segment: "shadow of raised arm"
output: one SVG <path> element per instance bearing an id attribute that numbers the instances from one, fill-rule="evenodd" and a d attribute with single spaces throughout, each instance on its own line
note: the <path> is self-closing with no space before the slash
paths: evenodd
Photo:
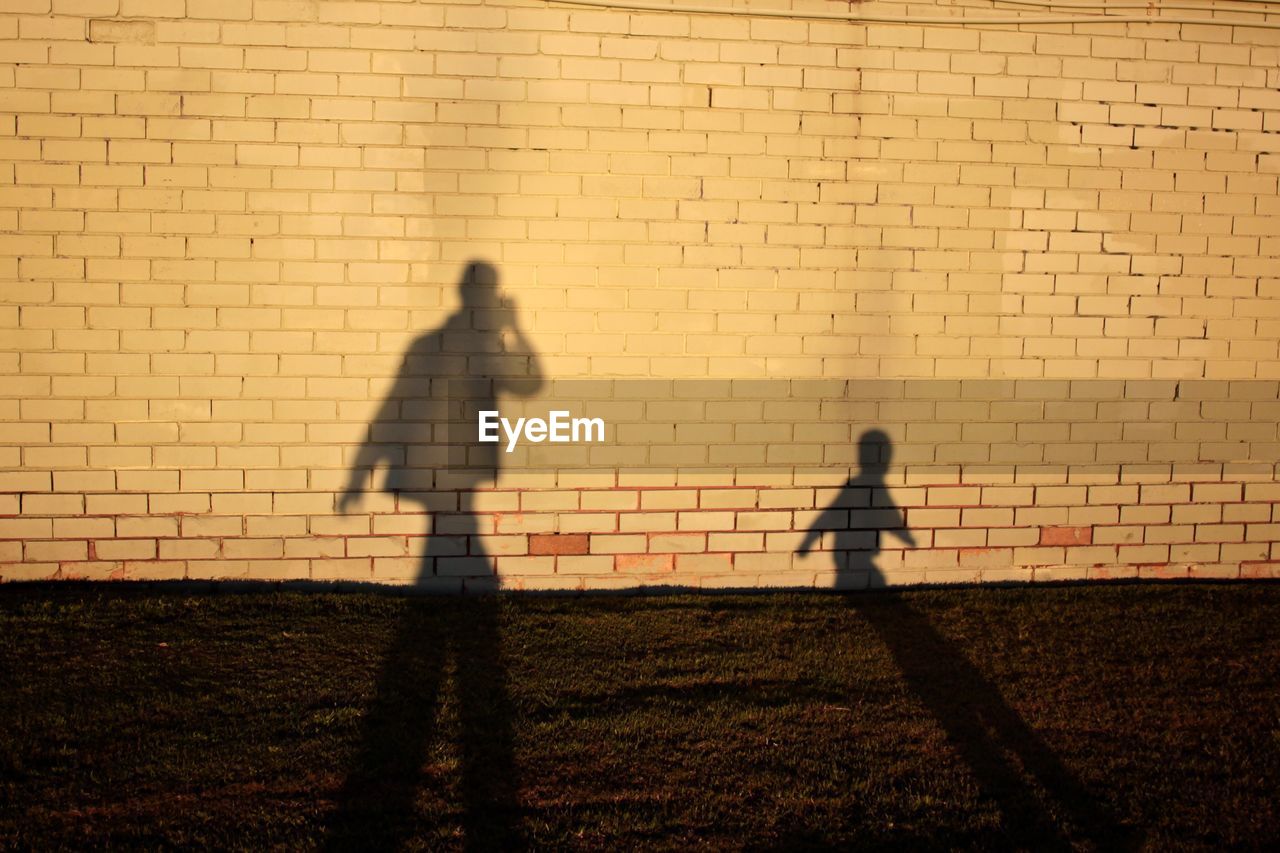
<path id="1" fill-rule="evenodd" d="M 545 381 L 539 355 L 515 319 L 518 313 L 514 301 L 507 297 L 506 301 L 510 307 L 510 320 L 507 327 L 514 339 L 510 348 L 505 351 L 510 355 L 521 356 L 526 359 L 524 372 L 502 378 L 502 389 L 508 394 L 519 397 L 528 397 L 538 392 Z"/>
<path id="2" fill-rule="evenodd" d="M 367 428 L 367 434 L 351 466 L 346 486 L 338 501 L 337 508 L 340 513 L 347 513 L 352 506 L 359 503 L 367 485 L 367 479 L 375 467 L 384 462 L 390 466 L 396 463 L 394 448 L 387 444 L 374 441 L 374 433 L 380 424 L 391 423 L 399 417 L 399 395 L 392 394 L 382 404 L 377 415 Z"/>

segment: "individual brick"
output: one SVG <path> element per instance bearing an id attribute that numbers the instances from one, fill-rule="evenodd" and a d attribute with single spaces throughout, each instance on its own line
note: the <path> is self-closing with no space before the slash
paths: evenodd
<path id="1" fill-rule="evenodd" d="M 589 553 L 590 537 L 585 534 L 533 534 L 528 537 L 528 551 L 530 555 L 584 555 Z M 601 545 L 610 540 L 605 540 Z"/>

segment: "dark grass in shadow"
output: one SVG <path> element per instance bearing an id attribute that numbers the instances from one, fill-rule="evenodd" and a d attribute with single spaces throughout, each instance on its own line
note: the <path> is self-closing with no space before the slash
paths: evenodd
<path id="1" fill-rule="evenodd" d="M 963 687 L 973 673 L 920 663 L 912 672 L 942 668 L 935 697 L 903 678 L 904 665 L 875 628 L 880 612 L 911 658 L 937 654 L 896 611 L 899 598 L 977 670 L 981 691 L 995 690 L 1106 813 L 1147 834 L 1149 849 L 1269 849 L 1280 834 L 1280 643 L 1275 632 L 1280 588 L 1261 583 L 907 591 L 874 594 L 595 598 L 504 597 L 494 600 L 507 705 L 496 720 L 510 719 L 518 831 L 514 846 L 560 849 L 1009 849 L 1018 847 L 1003 811 L 1014 801 L 981 777 L 934 715 L 973 717 L 978 750 L 996 755 L 998 775 L 1024 779 L 1040 812 L 1069 826 L 1074 805 L 1064 809 L 1020 763 L 1028 752 Z M 507 799 L 495 779 L 464 794 L 463 764 L 502 773 L 505 762 L 475 751 L 464 761 L 467 738 L 487 738 L 503 727 L 463 710 L 454 667 L 487 656 L 472 646 L 476 599 L 285 593 L 200 595 L 114 584 L 0 588 L 0 847 L 6 849 L 313 849 L 328 843 L 335 794 L 355 768 L 366 768 L 349 815 L 367 804 L 376 824 L 358 847 L 404 838 L 405 848 L 448 850 L 466 847 L 466 803 Z M 429 675 L 382 687 L 382 697 L 409 694 L 408 702 L 377 713 L 375 730 L 406 732 L 401 738 L 367 738 L 386 653 L 405 625 L 424 639 L 406 670 Z M 356 762 L 365 746 L 394 740 L 426 752 L 424 766 L 391 753 Z M 358 793 L 382 768 L 407 771 L 362 805 Z M 407 787 L 411 814 L 380 809 L 377 801 Z M 490 837 L 473 820 L 473 847 Z M 1113 847 L 1073 834 L 1079 847 Z"/>
<path id="2" fill-rule="evenodd" d="M 513 753 L 512 713 L 500 643 L 498 602 L 491 595 L 450 603 L 445 611 L 434 601 L 418 599 L 408 601 L 380 670 L 375 696 L 362 725 L 361 745 L 337 799 L 337 807 L 329 821 L 328 850 L 396 849 L 410 839 L 417 821 L 418 798 L 423 789 L 439 781 L 434 797 L 447 797 L 450 786 L 423 773 L 434 740 L 440 735 L 437 719 L 442 707 L 442 692 L 452 685 L 458 709 L 457 736 L 460 765 L 457 786 L 463 845 L 469 849 L 506 849 L 523 845 Z"/>

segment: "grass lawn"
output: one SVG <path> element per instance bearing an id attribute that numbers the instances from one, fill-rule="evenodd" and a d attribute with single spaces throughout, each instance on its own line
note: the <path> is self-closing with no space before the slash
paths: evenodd
<path id="1" fill-rule="evenodd" d="M 1238 584 L 934 590 L 855 595 L 567 598 L 402 598 L 370 594 L 208 593 L 116 586 L 7 586 L 0 593 L 0 847 L 361 847 L 774 848 L 812 847 L 1263 848 L 1280 840 L 1280 586 Z"/>

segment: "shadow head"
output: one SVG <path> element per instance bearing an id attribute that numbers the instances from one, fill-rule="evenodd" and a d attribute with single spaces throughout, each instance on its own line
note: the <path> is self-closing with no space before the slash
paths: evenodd
<path id="1" fill-rule="evenodd" d="M 890 436 L 882 430 L 872 429 L 863 433 L 859 440 L 858 455 L 859 464 L 863 474 L 883 474 L 887 469 L 892 457 L 892 442 Z"/>
<path id="2" fill-rule="evenodd" d="M 466 308 L 483 310 L 504 307 L 497 269 L 486 261 L 472 260 L 467 265 L 459 285 L 461 301 Z"/>

